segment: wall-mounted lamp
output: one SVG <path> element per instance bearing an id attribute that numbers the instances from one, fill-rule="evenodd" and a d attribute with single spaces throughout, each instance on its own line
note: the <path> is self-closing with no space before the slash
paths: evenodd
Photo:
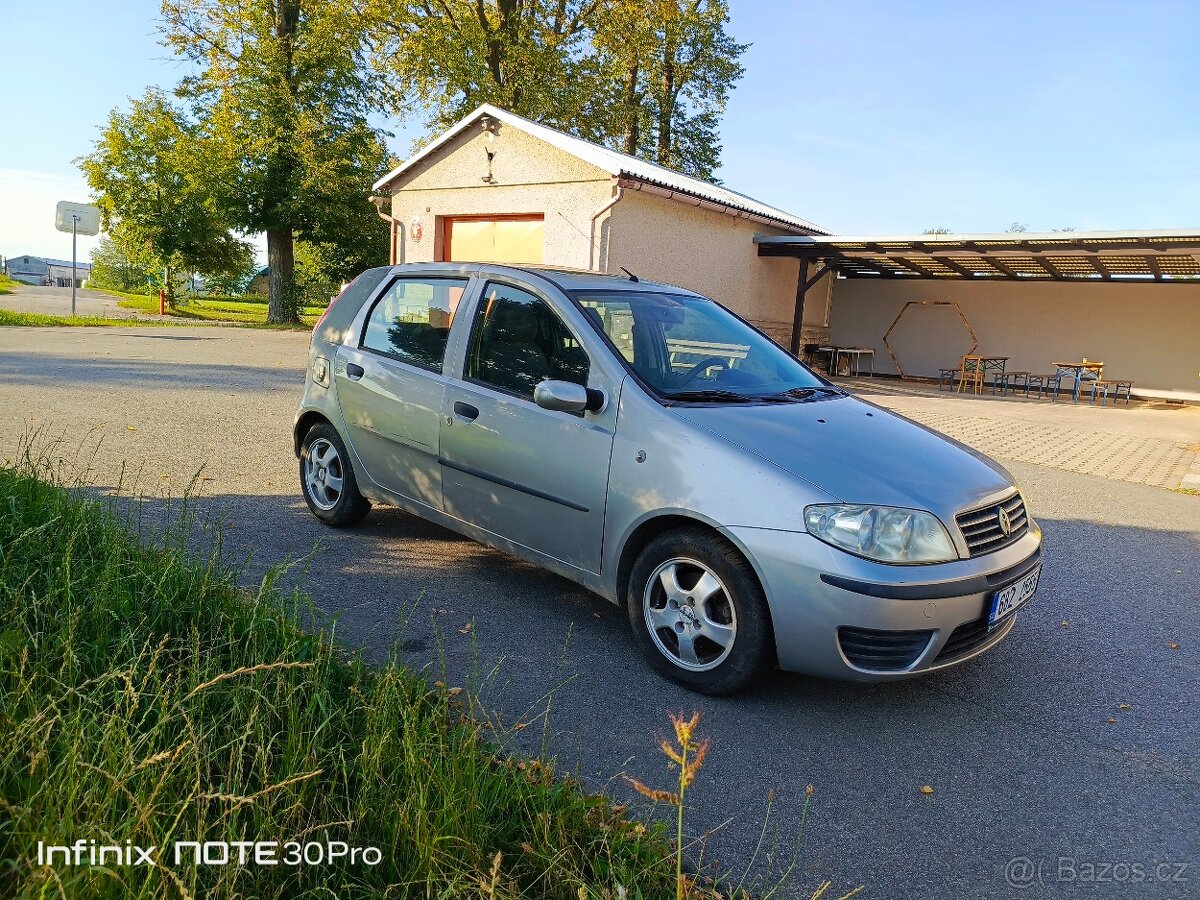
<path id="1" fill-rule="evenodd" d="M 484 148 L 488 163 L 488 174 L 482 178 L 483 182 L 490 184 L 496 183 L 493 174 L 493 161 L 496 154 L 495 143 L 497 139 L 498 127 L 498 122 L 488 115 L 481 117 L 481 126 L 484 136 L 485 143 Z"/>

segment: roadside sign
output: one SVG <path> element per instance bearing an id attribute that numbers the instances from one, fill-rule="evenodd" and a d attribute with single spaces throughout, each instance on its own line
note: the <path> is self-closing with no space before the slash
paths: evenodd
<path id="1" fill-rule="evenodd" d="M 77 234 L 98 235 L 100 223 L 99 210 L 97 206 L 60 201 L 56 207 L 55 225 L 58 230 L 72 234 L 71 314 L 76 315 L 77 258 Z"/>
<path id="2" fill-rule="evenodd" d="M 100 219 L 99 210 L 96 206 L 62 201 L 56 205 L 55 227 L 60 231 L 92 236 L 97 235 L 100 229 Z"/>

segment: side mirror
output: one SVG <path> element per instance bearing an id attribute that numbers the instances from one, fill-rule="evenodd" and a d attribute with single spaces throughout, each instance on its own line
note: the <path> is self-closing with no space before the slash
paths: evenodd
<path id="1" fill-rule="evenodd" d="M 574 383 L 560 380 L 544 380 L 535 387 L 534 400 L 537 405 L 546 409 L 568 412 L 597 411 L 603 407 L 605 399 L 603 393 Z"/>

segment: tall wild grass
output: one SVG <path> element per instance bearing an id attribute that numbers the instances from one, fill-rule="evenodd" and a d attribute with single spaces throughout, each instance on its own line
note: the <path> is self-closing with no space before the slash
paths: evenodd
<path id="1" fill-rule="evenodd" d="M 169 528 L 147 546 L 113 505 L 59 485 L 28 458 L 15 469 L 0 469 L 0 897 L 116 897 L 561 898 L 672 897 L 677 889 L 672 849 L 662 827 L 637 824 L 545 763 L 529 765 L 499 752 L 450 687 L 436 686 L 396 661 L 370 668 L 340 648 L 301 597 L 278 592 L 269 577 L 253 595 L 242 591 L 217 551 L 198 562 L 183 553 L 186 525 Z M 337 842 L 380 850 L 379 863 L 276 865 L 175 865 L 170 848 L 174 841 Z M 36 844 L 67 845 L 79 840 L 158 847 L 155 866 L 38 866 Z"/>

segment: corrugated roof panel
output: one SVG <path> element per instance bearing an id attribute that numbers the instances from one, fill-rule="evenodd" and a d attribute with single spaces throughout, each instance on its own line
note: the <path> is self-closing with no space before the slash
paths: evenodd
<path id="1" fill-rule="evenodd" d="M 486 115 L 537 138 L 616 177 L 625 176 L 647 181 L 732 208 L 766 218 L 804 232 L 827 233 L 813 223 L 734 191 L 610 149 L 534 122 L 489 104 L 483 104 L 466 116 L 431 143 L 375 183 L 372 190 L 382 189 L 414 165 Z"/>

